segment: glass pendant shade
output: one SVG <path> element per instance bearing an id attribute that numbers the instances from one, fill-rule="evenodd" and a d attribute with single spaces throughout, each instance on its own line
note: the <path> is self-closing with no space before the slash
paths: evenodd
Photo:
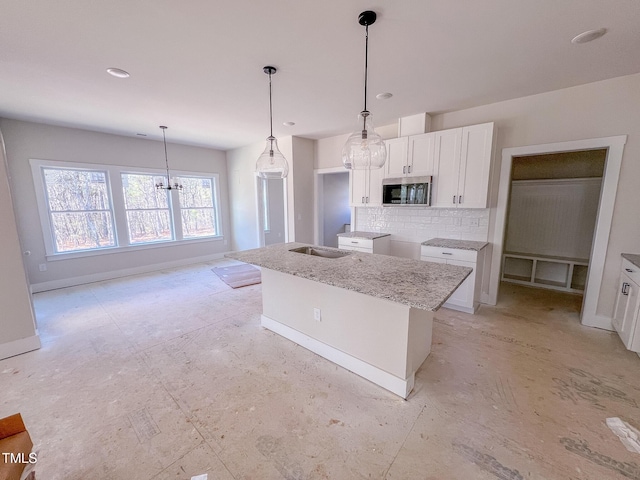
<path id="1" fill-rule="evenodd" d="M 256 171 L 259 177 L 267 179 L 274 179 L 285 178 L 288 174 L 289 169 L 288 164 L 284 156 L 279 150 L 276 137 L 271 136 L 267 138 L 265 149 L 256 162 Z"/>
<path id="2" fill-rule="evenodd" d="M 284 156 L 279 150 L 276 139 L 273 135 L 273 122 L 272 99 L 272 85 L 271 81 L 272 75 L 276 73 L 277 69 L 272 66 L 265 66 L 262 71 L 269 76 L 269 106 L 270 128 L 270 134 L 266 141 L 266 145 L 265 149 L 256 162 L 256 166 L 255 171 L 260 178 L 269 179 L 275 179 L 287 177 L 289 169 L 287 161 Z"/>
<path id="3" fill-rule="evenodd" d="M 358 122 L 359 128 L 349 136 L 342 150 L 342 159 L 344 167 L 351 170 L 372 169 L 382 168 L 386 161 L 386 147 L 380 135 L 375 132 L 369 111 L 362 111 L 358 117 Z"/>

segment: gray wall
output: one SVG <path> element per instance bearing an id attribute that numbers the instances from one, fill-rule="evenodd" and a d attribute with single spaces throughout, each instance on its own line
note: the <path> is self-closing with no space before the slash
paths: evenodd
<path id="1" fill-rule="evenodd" d="M 44 244 L 29 159 L 38 159 L 164 169 L 164 153 L 161 141 L 149 140 L 7 119 L 0 119 L 0 128 L 4 134 L 18 230 L 23 250 L 32 252 L 25 260 L 28 277 L 31 284 L 62 286 L 92 279 L 109 278 L 125 272 L 152 270 L 157 264 L 188 263 L 189 259 L 206 258 L 230 250 L 230 218 L 228 204 L 227 177 L 225 153 L 216 150 L 168 143 L 169 166 L 178 170 L 219 174 L 221 220 L 224 239 L 157 246 L 153 248 L 135 249 L 121 252 L 68 259 L 57 257 L 53 260 L 45 257 Z M 38 264 L 47 264 L 46 272 L 39 271 Z"/>
<path id="2" fill-rule="evenodd" d="M 268 179 L 268 202 L 270 227 L 269 231 L 264 233 L 264 242 L 265 246 L 285 242 L 285 227 L 284 190 L 283 179 Z"/>
<path id="3" fill-rule="evenodd" d="M 2 225 L 2 233 L 0 237 L 0 263 L 2 270 L 0 277 L 0 359 L 32 349 L 23 347 L 15 348 L 16 343 L 36 335 L 33 312 L 23 263 L 23 259 L 12 202 L 8 178 L 7 166 L 2 143 L 2 134 L 0 130 L 0 221 Z M 36 337 L 34 348 L 40 345 Z"/>
<path id="4" fill-rule="evenodd" d="M 322 186 L 323 190 L 322 194 L 323 204 L 322 208 L 323 216 L 323 245 L 334 247 L 338 247 L 338 240 L 336 234 L 344 232 L 344 224 L 350 223 L 351 213 L 349 205 L 349 173 L 345 171 L 341 173 L 322 174 Z"/>

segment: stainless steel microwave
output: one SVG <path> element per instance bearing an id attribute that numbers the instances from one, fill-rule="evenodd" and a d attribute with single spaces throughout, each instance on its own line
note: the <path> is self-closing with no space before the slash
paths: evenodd
<path id="1" fill-rule="evenodd" d="M 431 202 L 432 180 L 432 176 L 389 178 L 383 179 L 383 206 L 430 206 Z"/>

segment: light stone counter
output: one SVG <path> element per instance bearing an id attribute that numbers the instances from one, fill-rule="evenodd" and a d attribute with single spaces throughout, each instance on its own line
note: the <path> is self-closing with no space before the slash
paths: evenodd
<path id="1" fill-rule="evenodd" d="M 640 268 L 640 255 L 636 254 L 622 253 L 622 257 L 626 259 L 636 266 L 636 267 Z"/>
<path id="2" fill-rule="evenodd" d="M 379 238 L 385 237 L 391 235 L 387 233 L 366 232 L 362 231 L 354 231 L 352 232 L 346 232 L 337 234 L 338 237 L 355 238 L 367 239 L 372 240 Z"/>
<path id="3" fill-rule="evenodd" d="M 332 259 L 292 252 L 291 249 L 308 245 L 300 243 L 286 243 L 246 251 L 227 253 L 226 257 L 280 272 L 402 304 L 411 307 L 429 311 L 436 311 L 471 273 L 473 269 L 466 267 L 442 264 L 389 256 L 347 251 L 326 247 L 314 247 L 323 250 L 341 251 L 347 254 L 343 257 Z"/>
<path id="4" fill-rule="evenodd" d="M 433 238 L 422 243 L 421 245 L 428 246 L 443 248 L 480 251 L 488 245 L 488 242 L 476 241 L 459 240 L 453 239 L 437 238 Z"/>

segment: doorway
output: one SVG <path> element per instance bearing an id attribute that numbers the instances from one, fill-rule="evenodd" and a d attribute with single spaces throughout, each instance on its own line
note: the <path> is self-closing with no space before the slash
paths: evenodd
<path id="1" fill-rule="evenodd" d="M 349 173 L 344 168 L 328 169 L 316 172 L 316 233 L 315 244 L 331 247 L 338 247 L 338 234 L 350 230 L 351 216 L 351 209 L 349 205 Z"/>
<path id="2" fill-rule="evenodd" d="M 513 157 L 511 181 L 501 279 L 504 282 L 579 294 L 583 293 L 586 282 L 607 150 L 592 150 Z"/>
<path id="3" fill-rule="evenodd" d="M 597 305 L 603 280 L 605 261 L 623 152 L 627 136 L 619 136 L 521 147 L 503 148 L 496 212 L 493 224 L 493 251 L 489 273 L 489 292 L 482 298 L 490 305 L 496 305 L 500 281 L 501 264 L 504 251 L 505 230 L 513 162 L 513 157 L 585 150 L 606 149 L 605 166 L 594 234 L 581 314 L 581 324 L 611 330 L 612 330 L 611 318 L 597 313 Z"/>
<path id="4" fill-rule="evenodd" d="M 268 246 L 274 244 L 286 242 L 286 216 L 285 207 L 284 180 L 280 178 L 274 179 L 268 179 L 258 178 L 259 208 L 261 239 L 261 246 Z"/>

